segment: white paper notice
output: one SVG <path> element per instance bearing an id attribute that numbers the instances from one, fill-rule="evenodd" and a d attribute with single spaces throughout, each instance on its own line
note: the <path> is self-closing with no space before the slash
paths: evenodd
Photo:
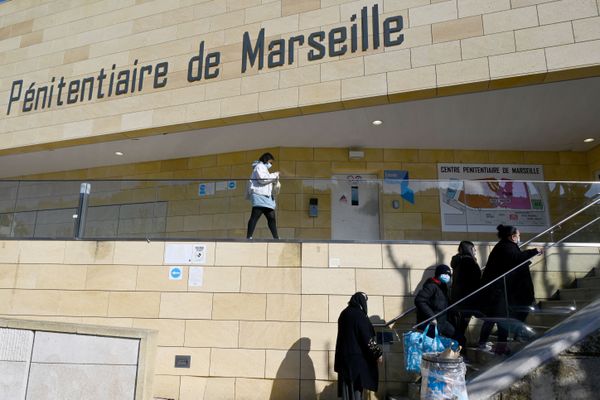
<path id="1" fill-rule="evenodd" d="M 206 244 L 200 243 L 168 243 L 165 245 L 164 262 L 166 264 L 206 264 L 206 259 L 207 248 Z"/>
<path id="2" fill-rule="evenodd" d="M 191 287 L 199 287 L 203 286 L 203 274 L 204 268 L 202 267 L 190 267 L 189 270 L 189 274 L 188 285 Z"/>
<path id="3" fill-rule="evenodd" d="M 214 195 L 215 193 L 215 182 L 211 182 L 207 183 L 203 183 L 199 184 L 198 191 L 198 195 L 201 196 L 205 196 Z"/>
<path id="4" fill-rule="evenodd" d="M 192 258 L 191 262 L 194 264 L 205 264 L 206 262 L 206 246 L 203 244 L 193 244 Z"/>
<path id="5" fill-rule="evenodd" d="M 189 252 L 188 248 L 191 247 L 187 244 L 173 243 L 167 243 L 165 247 L 164 262 L 166 264 L 185 264 L 190 262 Z"/>
<path id="6" fill-rule="evenodd" d="M 339 268 L 341 263 L 339 258 L 330 258 L 329 261 L 329 267 L 332 268 Z"/>
<path id="7" fill-rule="evenodd" d="M 226 181 L 220 181 L 216 182 L 216 187 L 215 185 L 216 191 L 220 191 L 227 190 L 228 186 Z"/>

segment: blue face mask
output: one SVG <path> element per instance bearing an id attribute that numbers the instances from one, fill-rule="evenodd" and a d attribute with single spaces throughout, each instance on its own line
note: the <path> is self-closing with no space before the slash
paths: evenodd
<path id="1" fill-rule="evenodd" d="M 444 283 L 448 284 L 449 283 L 451 279 L 450 275 L 446 274 L 442 274 L 439 276 L 439 280 Z"/>
<path id="2" fill-rule="evenodd" d="M 273 165 L 269 162 L 268 162 L 265 164 L 268 169 L 270 169 L 272 166 Z"/>

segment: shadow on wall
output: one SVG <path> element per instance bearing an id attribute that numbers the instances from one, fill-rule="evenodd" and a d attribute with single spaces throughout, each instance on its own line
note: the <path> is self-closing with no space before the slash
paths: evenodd
<path id="1" fill-rule="evenodd" d="M 302 397 L 302 400 L 311 400 L 315 399 L 324 400 L 338 400 L 337 389 L 337 382 L 332 382 L 325 386 L 318 395 L 318 397 L 312 397 L 308 396 Z M 332 372 L 337 378 L 337 373 L 333 372 L 333 365 L 329 365 L 329 357 L 328 352 L 326 356 L 327 358 L 326 362 L 329 366 L 329 370 L 331 374 Z M 325 348 L 331 349 L 332 347 L 330 342 L 327 342 Z"/>
<path id="2" fill-rule="evenodd" d="M 270 400 L 288 400 L 293 398 L 304 399 L 316 399 L 315 378 L 316 380 L 314 365 L 309 355 L 311 344 L 310 338 L 302 337 L 291 346 L 279 367 L 271 390 Z M 300 381 L 297 380 L 300 376 Z"/>
<path id="3" fill-rule="evenodd" d="M 337 392 L 337 383 L 331 383 L 325 387 L 319 395 L 318 399 L 321 400 L 336 400 L 338 399 Z M 307 400 L 310 398 L 306 397 L 305 399 Z"/>
<path id="4" fill-rule="evenodd" d="M 385 250 L 394 267 L 395 271 L 400 274 L 407 292 L 404 296 L 401 306 L 396 315 L 400 314 L 414 306 L 414 294 L 420 290 L 425 281 L 430 277 L 434 275 L 435 266 L 444 262 L 444 253 L 436 241 L 432 243 L 435 254 L 435 260 L 431 260 L 431 264 L 425 268 L 419 282 L 414 291 L 411 291 L 412 284 L 410 276 L 410 270 L 422 266 L 416 266 L 405 263 L 401 263 L 395 256 L 390 245 L 386 245 Z M 394 324 L 393 329 L 398 330 L 402 330 L 412 325 L 416 318 L 416 313 L 410 313 Z"/>

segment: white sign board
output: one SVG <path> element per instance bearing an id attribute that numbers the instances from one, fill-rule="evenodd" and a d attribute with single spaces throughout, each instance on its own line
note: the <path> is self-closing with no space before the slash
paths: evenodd
<path id="1" fill-rule="evenodd" d="M 188 286 L 193 287 L 199 287 L 203 286 L 203 276 L 204 268 L 202 267 L 190 267 L 189 270 Z"/>
<path id="2" fill-rule="evenodd" d="M 448 232 L 495 232 L 497 224 L 508 224 L 517 226 L 522 232 L 539 232 L 548 226 L 548 205 L 545 185 L 534 181 L 543 181 L 543 167 L 539 165 L 474 164 L 439 163 L 438 168 L 438 176 L 440 180 L 448 180 L 440 183 L 440 208 L 442 221 L 442 230 Z"/>
<path id="3" fill-rule="evenodd" d="M 206 244 L 200 243 L 165 243 L 164 264 L 206 264 L 206 251 L 207 247 Z"/>

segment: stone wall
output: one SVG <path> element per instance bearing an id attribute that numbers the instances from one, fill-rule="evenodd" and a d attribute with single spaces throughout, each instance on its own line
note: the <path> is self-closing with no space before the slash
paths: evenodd
<path id="1" fill-rule="evenodd" d="M 0 395 L 2 399 L 24 400 L 28 398 L 63 399 L 81 399 L 98 400 L 108 398 L 122 400 L 149 400 L 151 396 L 154 347 L 152 331 L 86 326 L 62 323 L 41 322 L 0 319 Z"/>
<path id="2" fill-rule="evenodd" d="M 199 399 L 316 399 L 334 399 L 336 394 L 333 363 L 338 315 L 352 294 L 359 290 L 369 293 L 369 313 L 374 320 L 390 320 L 413 305 L 413 293 L 432 272 L 432 266 L 442 262 L 448 263 L 456 250 L 456 243 L 391 244 L 264 243 L 208 242 L 201 286 L 188 286 L 189 265 L 182 265 L 182 280 L 169 279 L 170 266 L 164 263 L 165 242 L 0 241 L 0 316 L 38 320 L 158 330 L 158 343 L 154 381 L 154 396 L 184 400 Z M 573 246 L 557 250 L 533 266 L 537 298 L 542 299 L 587 273 L 598 264 L 598 247 Z M 402 393 L 411 377 L 403 372 L 401 346 L 391 346 L 386 354 L 381 370 L 381 393 Z M 191 355 L 191 368 L 174 368 L 174 355 Z M 477 250 L 483 265 L 492 244 L 480 243 Z"/>
<path id="3" fill-rule="evenodd" d="M 69 0 L 27 1 L 7 1 L 0 6 L 0 104 L 4 110 L 0 125 L 0 152 L 7 154 L 206 127 L 423 98 L 598 75 L 600 60 L 599 0 L 383 0 L 353 1 L 337 0 L 181 0 L 177 1 L 115 0 L 89 1 Z M 370 45 L 365 51 L 360 44 L 357 51 L 308 61 L 309 43 L 295 44 L 294 61 L 279 67 L 258 69 L 258 63 L 242 74 L 242 37 L 246 31 L 253 42 L 264 28 L 266 44 L 280 39 L 289 44 L 289 38 L 342 27 L 351 35 L 351 15 L 360 13 L 363 6 L 370 14 L 376 4 L 381 24 L 385 18 L 402 16 L 404 41 L 399 45 L 375 48 L 375 37 L 367 36 Z M 98 78 L 102 69 L 107 73 L 136 70 L 148 64 L 156 68 L 161 61 L 170 63 L 165 86 L 153 88 L 154 76 L 145 75 L 143 90 L 108 96 L 109 77 L 103 80 L 103 98 L 88 88 L 89 100 L 71 82 L 85 78 Z M 200 41 L 205 41 L 205 50 L 221 52 L 218 77 L 189 83 L 187 71 L 191 57 L 198 53 Z M 31 87 L 38 103 L 43 96 L 37 88 L 56 86 L 53 106 L 25 112 L 34 102 L 24 105 L 26 91 Z M 73 89 L 73 103 L 56 105 L 61 77 L 66 91 Z M 379 40 L 384 43 L 384 29 L 380 29 Z M 15 83 L 22 79 L 21 93 Z M 8 102 L 14 97 L 9 115 Z M 361 22 L 356 33 L 361 38 Z"/>

